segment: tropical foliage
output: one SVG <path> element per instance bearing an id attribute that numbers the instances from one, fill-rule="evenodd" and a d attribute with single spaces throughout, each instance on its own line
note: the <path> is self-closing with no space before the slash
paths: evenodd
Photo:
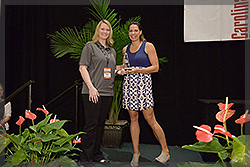
<path id="1" fill-rule="evenodd" d="M 250 114 L 248 114 L 248 109 L 239 119 L 235 120 L 235 123 L 240 124 L 241 130 L 241 135 L 237 137 L 231 134 L 227 129 L 226 121 L 237 111 L 229 109 L 235 104 L 233 103 L 228 104 L 228 98 L 226 98 L 226 104 L 218 103 L 220 111 L 216 115 L 216 119 L 223 124 L 221 125 L 219 124 L 215 125 L 213 134 L 211 131 L 211 127 L 208 125 L 194 126 L 197 130 L 195 134 L 198 142 L 192 145 L 184 145 L 182 148 L 188 149 L 201 152 L 212 153 L 216 153 L 219 158 L 220 165 L 229 160 L 232 165 L 236 166 L 240 164 L 240 166 L 248 166 L 250 163 L 250 151 L 249 153 L 250 145 L 250 135 L 243 135 L 243 126 L 246 122 L 250 121 Z"/>
<path id="2" fill-rule="evenodd" d="M 19 134 L 8 134 L 5 129 L 1 129 L 0 143 L 0 153 L 5 151 L 6 160 L 5 158 L 6 163 L 4 166 L 34 166 L 73 166 L 77 166 L 77 164 L 71 159 L 69 157 L 77 155 L 71 151 L 81 151 L 80 149 L 75 147 L 76 143 L 81 143 L 80 138 L 77 136 L 84 133 L 79 131 L 79 133 L 70 135 L 63 129 L 63 125 L 69 121 L 56 119 L 56 115 L 52 120 L 51 118 L 52 114 L 50 114 L 46 109 L 38 108 L 36 109 L 45 113 L 45 118 L 41 121 L 36 124 L 34 122 L 37 117 L 35 114 L 28 110 L 25 111 L 25 117 L 20 116 L 18 121 L 16 123 L 19 127 Z M 22 131 L 21 130 L 21 126 L 25 120 L 25 118 L 30 120 L 32 121 L 32 125 Z"/>
<path id="3" fill-rule="evenodd" d="M 70 55 L 70 58 L 74 60 L 79 63 L 82 50 L 85 45 L 88 41 L 91 41 L 96 27 L 99 21 L 104 19 L 108 20 L 111 24 L 113 31 L 113 38 L 115 42 L 113 47 L 116 51 L 116 59 L 117 65 L 121 65 L 123 59 L 122 48 L 127 45 L 130 41 L 128 37 L 128 30 L 129 26 L 132 21 L 140 21 L 141 17 L 139 16 L 133 17 L 123 23 L 121 21 L 121 16 L 118 16 L 114 9 L 109 9 L 110 0 L 90 0 L 93 8 L 87 8 L 89 13 L 93 18 L 89 18 L 89 21 L 84 25 L 82 29 L 78 30 L 77 28 L 71 28 L 67 27 L 63 28 L 59 31 L 56 31 L 52 34 L 48 35 L 50 39 L 52 52 L 57 59 L 66 55 Z M 122 97 L 122 83 L 123 77 L 119 76 L 115 78 L 114 89 L 114 94 L 113 103 L 111 109 L 109 121 L 115 123 L 118 118 L 121 107 Z M 166 57 L 158 59 L 160 63 L 167 62 Z"/>

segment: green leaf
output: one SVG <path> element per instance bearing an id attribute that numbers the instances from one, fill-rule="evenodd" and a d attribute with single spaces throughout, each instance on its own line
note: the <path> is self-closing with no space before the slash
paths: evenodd
<path id="1" fill-rule="evenodd" d="M 25 128 L 22 134 L 21 143 L 22 144 L 27 140 L 30 135 L 30 133 L 29 129 Z"/>
<path id="2" fill-rule="evenodd" d="M 61 147 L 57 146 L 52 149 L 51 152 L 59 152 L 70 151 L 74 150 L 81 151 L 79 148 L 73 147 L 73 146 L 69 144 L 66 144 Z"/>
<path id="3" fill-rule="evenodd" d="M 42 134 L 40 137 L 40 139 L 44 142 L 48 142 L 52 140 L 56 140 L 60 139 L 60 137 L 49 133 L 47 134 Z"/>
<path id="4" fill-rule="evenodd" d="M 71 167 L 75 167 L 78 166 L 76 162 L 68 157 L 66 156 L 61 156 L 59 159 L 59 164 L 60 162 L 61 166 Z"/>
<path id="5" fill-rule="evenodd" d="M 198 142 L 193 145 L 185 145 L 181 147 L 187 149 L 201 152 L 214 153 L 218 153 L 224 151 L 226 148 L 222 146 L 219 142 L 217 138 L 214 137 L 212 141 L 207 143 L 202 142 Z"/>
<path id="6" fill-rule="evenodd" d="M 19 150 L 15 152 L 13 157 L 12 158 L 11 163 L 12 161 L 12 165 L 17 165 L 25 160 L 27 156 L 26 155 L 23 151 L 24 150 Z"/>
<path id="7" fill-rule="evenodd" d="M 63 137 L 63 136 L 58 140 L 55 142 L 54 143 L 55 145 L 59 145 L 60 147 L 65 144 L 65 143 L 70 141 L 77 136 L 81 134 L 84 134 L 84 132 L 79 132 L 79 133 L 71 135 L 67 137 Z"/>
<path id="8" fill-rule="evenodd" d="M 22 146 L 23 137 L 19 135 L 16 135 L 12 134 L 7 137 L 12 141 L 10 142 L 12 142 L 19 146 L 19 147 L 23 147 Z"/>
<path id="9" fill-rule="evenodd" d="M 62 128 L 63 125 L 67 122 L 69 121 L 67 120 L 61 120 L 63 121 L 59 121 L 54 123 L 48 124 L 41 128 L 46 134 L 50 132 L 51 131 L 56 129 L 57 130 L 61 128 Z"/>
<path id="10" fill-rule="evenodd" d="M 11 143 L 11 141 L 9 137 L 1 137 L 0 140 L 0 153 L 4 151 L 7 146 Z"/>
<path id="11" fill-rule="evenodd" d="M 45 117 L 45 119 L 41 121 L 37 124 L 33 126 L 28 127 L 35 132 L 38 132 L 41 128 L 42 127 L 47 124 L 49 120 L 52 115 L 53 114 L 49 114 L 49 115 Z"/>
<path id="12" fill-rule="evenodd" d="M 57 134 L 60 136 L 68 137 L 70 135 L 62 128 L 58 130 L 57 129 Z"/>
<path id="13" fill-rule="evenodd" d="M 43 147 L 43 143 L 41 142 L 37 143 L 34 144 L 34 145 L 30 143 L 28 145 L 30 150 L 40 152 L 38 153 L 43 154 L 41 152 Z"/>
<path id="14" fill-rule="evenodd" d="M 241 162 L 245 162 L 245 146 L 240 139 L 241 139 L 241 136 L 238 138 L 234 136 L 233 139 L 233 150 L 231 156 L 231 162 L 234 163 Z"/>

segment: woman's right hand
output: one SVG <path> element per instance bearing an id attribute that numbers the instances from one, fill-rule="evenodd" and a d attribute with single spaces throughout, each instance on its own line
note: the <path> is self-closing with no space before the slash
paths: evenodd
<path id="1" fill-rule="evenodd" d="M 98 102 L 99 95 L 100 96 L 97 90 L 95 90 L 97 89 L 93 87 L 89 89 L 89 101 L 93 101 L 91 102 L 96 103 Z"/>

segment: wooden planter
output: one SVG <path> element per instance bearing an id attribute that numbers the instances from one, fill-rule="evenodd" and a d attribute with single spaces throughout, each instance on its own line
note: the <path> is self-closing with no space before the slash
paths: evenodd
<path id="1" fill-rule="evenodd" d="M 105 123 L 104 132 L 102 140 L 102 146 L 105 147 L 117 148 L 121 148 L 123 143 L 123 137 L 125 128 L 128 127 L 128 121 L 126 120 L 118 120 L 115 124 L 107 123 L 107 122 Z"/>

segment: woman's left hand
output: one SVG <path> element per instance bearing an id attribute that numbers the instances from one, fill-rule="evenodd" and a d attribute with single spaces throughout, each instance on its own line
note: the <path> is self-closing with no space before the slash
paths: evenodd
<path id="1" fill-rule="evenodd" d="M 128 69 L 127 74 L 131 74 L 140 73 L 139 68 L 132 67 L 131 70 L 129 70 Z"/>

